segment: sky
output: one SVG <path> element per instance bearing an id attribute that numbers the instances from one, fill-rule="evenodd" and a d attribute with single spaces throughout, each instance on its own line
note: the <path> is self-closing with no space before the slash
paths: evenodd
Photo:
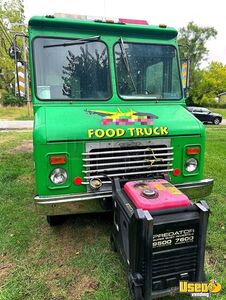
<path id="1" fill-rule="evenodd" d="M 150 0 L 139 0 L 135 1 L 129 0 L 62 0 L 24 0 L 26 21 L 28 21 L 31 16 L 38 15 L 47 15 L 57 13 L 64 13 L 103 17 L 125 18 L 129 18 L 147 20 L 150 25 L 166 24 L 171 27 L 178 29 L 187 25 L 190 21 L 194 21 L 198 26 L 213 27 L 217 30 L 218 34 L 215 40 L 214 38 L 206 44 L 209 51 L 208 60 L 204 67 L 208 62 L 215 61 L 219 61 L 226 65 L 226 19 L 225 0 L 219 0 L 212 1 L 202 0 L 191 0 L 187 1 L 175 0 L 160 0 L 156 1 Z"/>

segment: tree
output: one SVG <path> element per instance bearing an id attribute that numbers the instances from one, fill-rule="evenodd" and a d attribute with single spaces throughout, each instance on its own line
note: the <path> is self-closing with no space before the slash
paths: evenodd
<path id="1" fill-rule="evenodd" d="M 68 50 L 68 54 L 66 57 L 67 61 L 67 65 L 63 67 L 63 74 L 62 78 L 64 83 L 63 84 L 63 94 L 71 98 L 83 98 L 98 97 L 98 92 L 103 94 L 108 92 L 108 65 L 107 48 L 102 49 L 101 52 L 96 49 L 91 51 L 88 50 L 88 45 L 80 47 L 79 55 L 75 55 L 72 51 Z"/>
<path id="2" fill-rule="evenodd" d="M 204 104 L 209 104 L 203 102 L 209 101 L 209 102 L 213 99 L 219 94 L 226 91 L 226 66 L 219 62 L 211 62 L 207 69 L 201 70 L 200 71 L 196 73 L 199 74 L 199 83 L 198 87 L 195 92 L 196 98 L 197 98 L 197 102 Z"/>
<path id="3" fill-rule="evenodd" d="M 180 50 L 182 59 L 183 58 L 189 57 L 190 61 L 190 95 L 192 98 L 196 96 L 194 93 L 197 89 L 199 84 L 200 70 L 200 66 L 202 62 L 207 58 L 208 50 L 206 46 L 206 42 L 212 38 L 216 38 L 217 32 L 213 27 L 201 27 L 197 25 L 193 22 L 189 22 L 187 26 L 179 29 L 179 33 L 178 42 L 182 46 Z"/>
<path id="4" fill-rule="evenodd" d="M 0 71 L 1 75 L 0 80 L 0 89 L 3 89 L 9 92 L 12 81 L 14 80 L 14 61 L 10 58 L 8 54 L 8 50 L 11 45 L 10 42 L 13 42 L 13 39 L 15 32 L 21 32 L 27 30 L 23 24 L 25 19 L 24 14 L 24 7 L 23 0 L 0 0 L 0 58 L 1 56 L 0 65 Z M 19 41 L 19 47 L 21 42 Z"/>

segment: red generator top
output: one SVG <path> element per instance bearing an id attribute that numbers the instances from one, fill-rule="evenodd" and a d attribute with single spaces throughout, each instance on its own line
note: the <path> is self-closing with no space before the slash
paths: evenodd
<path id="1" fill-rule="evenodd" d="M 147 210 L 156 210 L 186 206 L 190 205 L 189 198 L 174 186 L 167 181 L 163 179 L 156 180 L 132 181 L 126 183 L 124 186 L 124 190 L 136 207 Z"/>

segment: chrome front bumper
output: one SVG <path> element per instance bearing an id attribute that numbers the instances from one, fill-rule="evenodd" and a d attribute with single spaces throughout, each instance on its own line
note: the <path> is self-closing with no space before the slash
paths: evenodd
<path id="1" fill-rule="evenodd" d="M 35 196 L 34 200 L 39 213 L 47 215 L 54 215 L 75 214 L 86 213 L 99 212 L 103 212 L 107 210 L 104 206 L 104 201 L 112 199 L 112 191 L 111 190 L 103 192 L 88 193 L 82 194 L 70 194 L 58 196 Z M 179 184 L 175 184 L 175 186 L 188 196 L 192 200 L 198 199 L 202 199 L 210 194 L 212 190 L 213 186 L 213 179 L 205 179 L 199 181 L 187 183 Z"/>
<path id="2" fill-rule="evenodd" d="M 103 207 L 103 202 L 108 199 L 111 200 L 112 196 L 112 191 L 107 191 L 105 192 L 88 193 L 80 194 L 70 194 L 59 196 L 37 196 L 34 198 L 36 207 L 39 213 L 46 215 L 56 215 L 73 214 L 88 213 L 99 212 L 103 212 L 107 210 Z"/>
<path id="3" fill-rule="evenodd" d="M 213 187 L 214 180 L 212 179 L 205 179 L 199 181 L 186 183 L 180 184 L 175 184 L 175 186 L 185 194 L 192 200 L 201 199 L 203 200 L 203 198 L 208 196 L 211 194 Z"/>

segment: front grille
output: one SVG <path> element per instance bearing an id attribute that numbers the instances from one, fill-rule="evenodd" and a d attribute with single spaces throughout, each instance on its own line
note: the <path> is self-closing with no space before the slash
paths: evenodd
<path id="1" fill-rule="evenodd" d="M 110 183 L 110 178 L 117 177 L 127 179 L 136 178 L 136 179 L 163 173 L 167 173 L 172 170 L 173 152 L 173 147 L 170 146 L 170 139 L 162 139 L 164 140 L 150 141 L 142 141 L 136 142 L 132 141 L 114 142 L 86 143 L 86 152 L 83 154 L 84 180 L 83 184 L 88 184 L 91 178 L 100 178 L 105 185 Z"/>

